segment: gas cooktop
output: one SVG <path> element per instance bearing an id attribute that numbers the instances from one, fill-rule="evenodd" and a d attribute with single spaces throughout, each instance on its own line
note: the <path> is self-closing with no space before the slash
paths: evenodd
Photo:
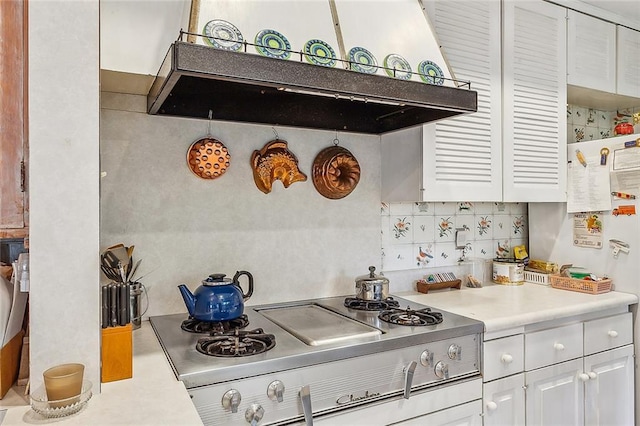
<path id="1" fill-rule="evenodd" d="M 221 357 L 211 356 L 196 348 L 200 340 L 209 334 L 192 333 L 183 329 L 182 324 L 188 317 L 187 313 L 150 317 L 151 323 L 178 379 L 184 382 L 187 389 L 279 371 L 287 370 L 416 345 L 483 332 L 483 324 L 479 321 L 437 309 L 430 310 L 441 322 L 434 324 L 396 324 L 385 321 L 384 310 L 360 310 L 345 306 L 346 296 L 328 298 L 255 306 L 246 306 L 244 311 L 249 323 L 244 329 L 249 330 L 261 329 L 275 338 L 275 344 L 267 351 L 244 357 Z M 398 306 L 390 309 L 399 310 L 401 316 L 414 316 L 415 312 L 430 312 L 428 307 L 393 296 Z"/>

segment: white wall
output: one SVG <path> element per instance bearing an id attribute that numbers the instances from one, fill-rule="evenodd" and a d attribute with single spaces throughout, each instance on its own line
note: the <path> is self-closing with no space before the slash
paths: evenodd
<path id="1" fill-rule="evenodd" d="M 367 273 L 369 264 L 380 267 L 380 136 L 338 133 L 340 145 L 350 150 L 358 160 L 361 168 L 360 182 L 351 194 L 341 200 L 330 200 L 318 194 L 311 180 L 311 165 L 319 150 L 332 145 L 335 132 L 276 127 L 279 137 L 289 142 L 289 148 L 298 158 L 301 171 L 308 176 L 307 181 L 294 183 L 287 189 L 277 180 L 270 194 L 263 194 L 255 185 L 250 164 L 251 153 L 275 138 L 272 128 L 267 126 L 212 121 L 211 133 L 228 147 L 231 154 L 231 165 L 225 174 L 215 180 L 204 180 L 194 175 L 187 166 L 186 157 L 190 144 L 207 135 L 208 121 L 154 116 L 144 113 L 145 97 L 140 96 L 103 93 L 101 117 L 101 170 L 107 174 L 101 181 L 101 245 L 105 247 L 119 242 L 135 246 L 134 257 L 143 259 L 140 269 L 142 274 L 152 271 L 142 282 L 147 286 L 150 298 L 149 315 L 187 312 L 176 285 L 184 282 L 194 291 L 210 273 L 220 272 L 232 276 L 238 270 L 249 270 L 255 277 L 255 292 L 248 304 L 258 304 L 354 293 L 356 277 Z"/>
<path id="2" fill-rule="evenodd" d="M 30 385 L 33 391 L 42 384 L 42 372 L 53 365 L 71 362 L 85 363 L 85 377 L 93 382 L 95 391 L 99 391 L 100 353 L 99 295 L 97 283 L 99 279 L 99 191 L 99 0 L 71 1 L 36 1 L 29 1 L 29 158 L 30 234 Z"/>

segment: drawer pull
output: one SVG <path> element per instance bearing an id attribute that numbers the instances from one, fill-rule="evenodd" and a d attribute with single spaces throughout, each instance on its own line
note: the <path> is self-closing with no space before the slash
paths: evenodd
<path id="1" fill-rule="evenodd" d="M 488 411 L 493 411 L 497 409 L 498 408 L 497 403 L 493 401 L 488 401 L 486 405 Z"/>
<path id="2" fill-rule="evenodd" d="M 579 380 L 580 380 L 584 382 L 588 381 L 590 378 L 588 374 L 584 373 L 579 373 L 578 376 Z"/>
<path id="3" fill-rule="evenodd" d="M 613 338 L 616 338 L 618 336 L 618 332 L 614 330 L 610 330 L 608 333 L 609 336 Z"/>
<path id="4" fill-rule="evenodd" d="M 559 351 L 561 351 L 565 349 L 565 346 L 563 344 L 559 343 L 555 343 L 554 346 L 555 349 Z"/>
<path id="5" fill-rule="evenodd" d="M 513 362 L 513 356 L 510 354 L 507 353 L 503 354 L 501 358 L 501 362 L 506 363 L 504 364 L 509 364 Z"/>
<path id="6" fill-rule="evenodd" d="M 590 379 L 596 379 L 597 377 L 597 373 L 596 373 L 592 371 L 587 373 Z"/>

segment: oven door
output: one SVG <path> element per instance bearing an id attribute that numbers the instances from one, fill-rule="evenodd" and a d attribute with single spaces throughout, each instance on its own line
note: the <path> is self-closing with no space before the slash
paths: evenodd
<path id="1" fill-rule="evenodd" d="M 365 424 L 370 425 L 388 425 L 392 424 L 405 425 L 443 425 L 450 424 L 479 426 L 482 422 L 482 380 L 477 378 L 412 393 L 408 400 L 400 396 L 390 399 L 329 414 L 314 417 L 313 424 L 322 426 L 353 425 Z"/>

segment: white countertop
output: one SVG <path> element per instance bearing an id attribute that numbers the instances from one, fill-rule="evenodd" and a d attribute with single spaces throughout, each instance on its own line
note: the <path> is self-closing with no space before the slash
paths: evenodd
<path id="1" fill-rule="evenodd" d="M 611 292 L 594 295 L 558 289 L 543 285 L 528 283 L 522 285 L 512 286 L 486 284 L 481 288 L 473 288 L 463 287 L 459 290 L 451 289 L 431 292 L 426 294 L 415 292 L 402 292 L 394 294 L 405 299 L 482 321 L 485 325 L 485 332 L 496 332 L 535 323 L 627 306 L 639 302 L 636 295 L 618 292 Z"/>
<path id="2" fill-rule="evenodd" d="M 51 423 L 69 425 L 113 425 L 117 424 L 128 425 L 203 425 L 182 382 L 176 379 L 149 322 L 143 321 L 141 328 L 133 331 L 133 345 L 134 357 L 132 378 L 103 384 L 101 393 L 93 395 L 86 406 L 80 412 L 61 419 L 46 419 L 30 409 L 28 397 L 24 396 L 24 387 L 14 386 L 0 402 L 0 409 L 8 409 L 1 425 Z M 93 384 L 94 391 L 98 384 Z"/>
<path id="3" fill-rule="evenodd" d="M 7 409 L 2 425 L 56 423 L 74 425 L 106 425 L 110 424 L 145 425 L 202 425 L 201 421 L 182 382 L 176 379 L 149 322 L 145 321 L 140 329 L 134 331 L 134 373 L 131 379 L 102 384 L 102 393 L 94 395 L 80 412 L 62 419 L 44 419 L 30 409 L 28 397 L 24 396 L 24 387 L 14 386 L 0 402 L 0 410 Z M 599 295 L 591 295 L 556 289 L 540 285 L 526 283 L 520 286 L 486 285 L 482 288 L 474 289 L 464 287 L 460 290 L 446 290 L 424 294 L 416 292 L 402 292 L 393 294 L 409 300 L 483 321 L 487 332 L 496 332 L 534 323 L 610 309 L 621 308 L 638 302 L 638 297 L 631 294 L 612 292 Z"/>

